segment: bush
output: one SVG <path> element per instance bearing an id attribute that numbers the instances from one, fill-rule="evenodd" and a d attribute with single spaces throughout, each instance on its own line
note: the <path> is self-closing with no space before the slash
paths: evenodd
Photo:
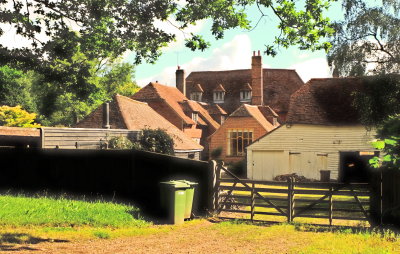
<path id="1" fill-rule="evenodd" d="M 230 163 L 228 166 L 228 170 L 229 170 L 236 175 L 240 177 L 246 177 L 246 160 L 241 160 L 241 161 Z"/>
<path id="2" fill-rule="evenodd" d="M 143 129 L 142 131 L 142 135 L 140 140 L 140 144 L 142 148 L 142 150 L 159 153 L 171 155 L 174 155 L 174 142 L 172 138 L 163 130 L 159 128 L 157 129 Z"/>
<path id="3" fill-rule="evenodd" d="M 30 113 L 22 109 L 21 106 L 12 107 L 6 106 L 1 106 L 0 109 L 0 125 L 2 126 L 15 127 L 30 127 L 34 128 L 39 127 L 41 126 L 33 121 L 37 118 L 35 113 Z"/>

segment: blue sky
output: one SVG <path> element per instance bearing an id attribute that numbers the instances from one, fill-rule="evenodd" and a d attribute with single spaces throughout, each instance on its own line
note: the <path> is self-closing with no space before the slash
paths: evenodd
<path id="1" fill-rule="evenodd" d="M 156 81 L 171 86 L 175 86 L 175 71 L 178 64 L 184 69 L 187 75 L 192 71 L 244 69 L 250 68 L 251 56 L 253 51 L 261 50 L 261 53 L 265 48 L 264 44 L 272 44 L 274 37 L 278 35 L 277 22 L 275 17 L 271 12 L 267 11 L 268 16 L 263 19 L 253 31 L 245 31 L 241 29 L 235 29 L 226 32 L 224 39 L 220 40 L 215 40 L 210 33 L 211 22 L 208 20 L 200 22 L 195 26 L 189 28 L 188 32 L 196 32 L 204 36 L 207 40 L 211 42 L 211 47 L 203 52 L 199 51 L 194 52 L 184 46 L 184 37 L 182 33 L 169 24 L 165 23 L 160 23 L 160 27 L 176 34 L 178 40 L 163 50 L 163 54 L 155 64 L 148 64 L 144 63 L 136 67 L 136 78 L 139 85 L 143 86 L 152 81 Z M 263 54 L 263 64 L 264 68 L 280 68 L 295 69 L 306 83 L 311 78 L 330 77 L 330 72 L 326 60 L 326 55 L 324 51 L 319 51 L 315 52 L 298 50 L 295 46 L 288 49 L 281 48 L 276 57 L 270 57 Z M 343 16 L 339 3 L 334 3 L 327 14 L 332 19 L 339 19 Z M 259 17 L 259 11 L 254 7 L 249 10 L 250 18 L 254 26 Z M 124 61 L 133 62 L 133 54 L 127 54 Z"/>

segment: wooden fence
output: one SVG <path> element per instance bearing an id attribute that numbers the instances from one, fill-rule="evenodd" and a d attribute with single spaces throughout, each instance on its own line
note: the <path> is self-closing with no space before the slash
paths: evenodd
<path id="1" fill-rule="evenodd" d="M 107 147 L 107 144 L 111 137 L 115 137 L 122 136 L 134 141 L 138 140 L 140 135 L 141 131 L 118 129 L 106 129 L 84 128 L 59 128 L 45 127 L 40 129 L 41 131 L 41 147 L 44 148 L 72 149 L 102 149 Z"/>
<path id="2" fill-rule="evenodd" d="M 288 222 L 292 222 L 296 217 L 326 219 L 329 225 L 333 225 L 333 220 L 347 220 L 370 221 L 369 206 L 369 195 L 370 197 L 369 184 L 363 183 L 351 184 L 328 182 L 295 182 L 293 178 L 289 178 L 287 182 L 263 181 L 240 179 L 223 166 L 217 166 L 216 179 L 214 189 L 214 207 L 218 214 L 222 212 L 228 212 L 228 216 L 224 218 L 233 218 L 235 214 L 248 214 L 250 220 L 275 221 L 278 215 L 284 217 Z M 222 170 L 232 178 L 223 178 L 219 177 Z"/>

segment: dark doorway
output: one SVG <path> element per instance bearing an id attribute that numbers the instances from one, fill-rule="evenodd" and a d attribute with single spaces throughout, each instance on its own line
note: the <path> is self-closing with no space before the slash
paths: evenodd
<path id="1" fill-rule="evenodd" d="M 379 152 L 363 152 L 358 151 L 354 152 L 340 152 L 340 165 L 339 180 L 342 182 L 355 182 L 359 183 L 368 182 L 369 178 L 369 170 L 370 172 L 369 160 L 373 157 L 379 155 Z"/>

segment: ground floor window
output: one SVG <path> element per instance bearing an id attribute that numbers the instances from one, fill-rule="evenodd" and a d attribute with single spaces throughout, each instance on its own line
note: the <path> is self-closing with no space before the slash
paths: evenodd
<path id="1" fill-rule="evenodd" d="M 227 155 L 232 156 L 243 156 L 245 153 L 245 147 L 247 147 L 252 142 L 253 138 L 253 130 L 249 129 L 228 129 L 227 136 Z"/>

